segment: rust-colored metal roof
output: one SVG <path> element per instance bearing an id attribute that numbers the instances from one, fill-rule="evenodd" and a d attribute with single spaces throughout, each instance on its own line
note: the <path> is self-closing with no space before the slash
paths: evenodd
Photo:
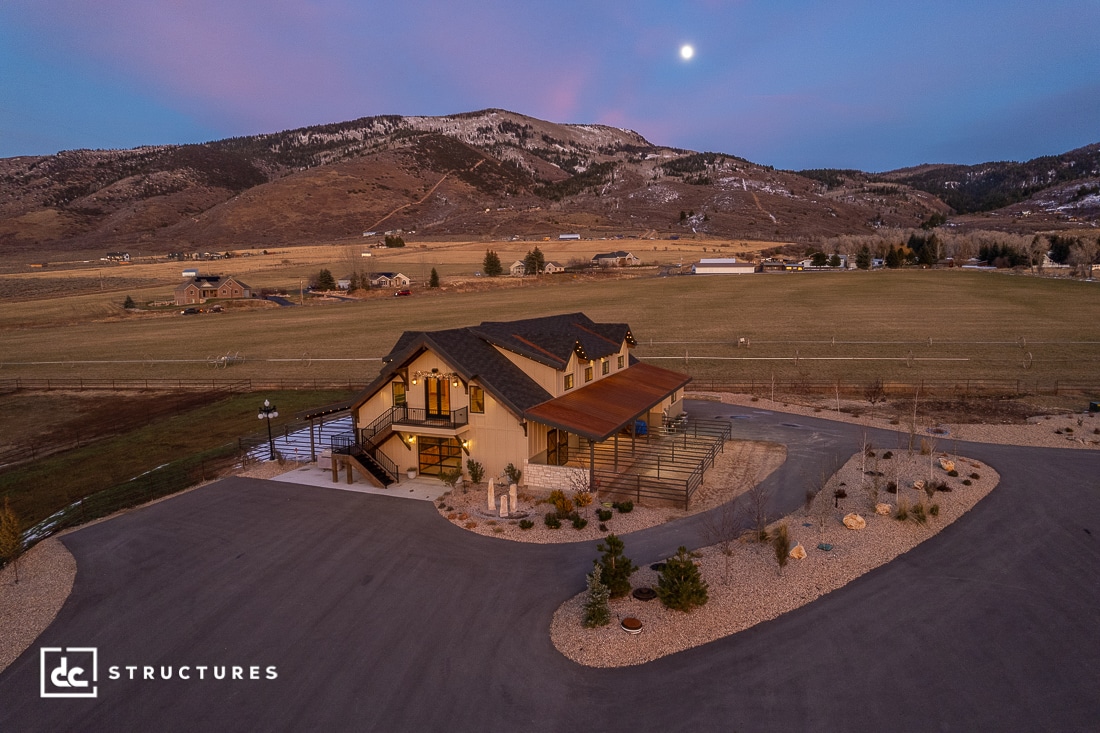
<path id="1" fill-rule="evenodd" d="M 634 420 L 667 397 L 690 382 L 691 376 L 642 363 L 637 363 L 622 371 L 596 381 L 589 385 L 538 405 L 525 411 L 524 416 L 528 419 L 600 442 L 632 424 Z"/>

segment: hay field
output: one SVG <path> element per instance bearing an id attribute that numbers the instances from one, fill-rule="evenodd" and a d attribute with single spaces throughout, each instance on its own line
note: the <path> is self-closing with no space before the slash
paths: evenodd
<path id="1" fill-rule="evenodd" d="M 412 298 L 393 298 L 377 292 L 360 302 L 315 304 L 285 309 L 261 302 L 201 316 L 127 315 L 118 307 L 126 292 L 100 292 L 24 302 L 0 302 L 0 377 L 163 378 L 249 378 L 262 381 L 328 380 L 366 382 L 376 374 L 382 357 L 403 330 L 444 328 L 579 310 L 597 320 L 627 321 L 639 340 L 636 356 L 701 377 L 747 379 L 864 380 L 976 379 L 1095 380 L 1100 371 L 1100 283 L 1045 279 L 999 273 L 952 271 L 894 271 L 657 278 L 653 269 L 639 277 L 562 275 L 519 280 L 472 278 L 486 247 L 496 248 L 506 266 L 537 243 L 437 243 L 426 249 L 374 250 L 373 271 L 438 268 L 445 285 L 438 291 L 416 288 Z M 258 288 L 295 282 L 325 265 L 336 274 L 350 253 L 345 246 L 215 262 Z M 688 243 L 589 241 L 577 243 L 538 242 L 548 259 L 567 259 L 621 246 L 689 247 Z M 696 250 L 635 252 L 646 259 L 691 260 L 701 255 L 701 243 L 689 243 Z M 228 354 L 243 357 L 227 369 L 214 369 L 211 359 Z M 141 303 L 144 294 L 169 291 L 154 284 L 147 291 L 128 293 Z M 125 270 L 140 275 L 159 265 L 132 265 Z"/>

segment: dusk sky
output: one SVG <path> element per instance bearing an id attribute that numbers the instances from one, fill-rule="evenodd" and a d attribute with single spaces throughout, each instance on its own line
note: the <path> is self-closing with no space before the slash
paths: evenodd
<path id="1" fill-rule="evenodd" d="M 198 142 L 384 114 L 441 115 L 497 107 L 556 122 L 599 123 L 634 129 L 656 144 L 727 153 L 781 168 L 840 167 L 879 171 L 928 162 L 976 163 L 993 160 L 1026 160 L 1100 141 L 1100 0 L 924 0 L 918 1 L 808 0 L 588 0 L 404 0 L 397 2 L 319 0 L 4 0 L 0 5 L 0 157 L 46 154 L 73 148 L 128 148 L 142 145 Z M 686 43 L 696 51 L 687 61 L 680 54 Z"/>

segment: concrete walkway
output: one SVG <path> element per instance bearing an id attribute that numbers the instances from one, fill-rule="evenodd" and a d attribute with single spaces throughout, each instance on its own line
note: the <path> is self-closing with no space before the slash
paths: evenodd
<path id="1" fill-rule="evenodd" d="M 331 469 L 326 459 L 317 463 L 291 470 L 271 480 L 274 481 L 316 487 L 429 501 L 434 501 L 448 489 L 438 478 L 420 475 L 412 479 L 402 476 L 400 481 L 384 489 L 374 486 L 358 475 L 353 475 L 354 483 L 347 484 L 346 475 L 342 473 L 337 482 L 333 482 Z"/>
<path id="2" fill-rule="evenodd" d="M 468 731 L 657 730 L 972 731 L 1096 730 L 1100 713 L 1100 456 L 1092 452 L 959 444 L 958 451 L 996 467 L 1003 483 L 966 516 L 897 560 L 798 610 L 743 633 L 639 667 L 601 670 L 577 666 L 554 651 L 546 628 L 558 604 L 583 589 L 596 544 L 524 545 L 467 533 L 445 521 L 427 503 L 349 491 L 310 491 L 285 482 L 230 478 L 77 531 L 63 539 L 79 562 L 75 587 L 64 609 L 35 645 L 0 676 L 0 730 L 255 730 Z M 825 421 L 701 403 L 690 408 L 694 415 L 745 415 L 732 421 L 739 434 L 787 443 L 788 462 L 768 478 L 779 511 L 801 504 L 807 480 L 859 448 L 861 429 Z M 100 671 L 97 699 L 39 699 L 39 646 L 97 647 Z M 275 666 L 275 680 L 109 679 L 110 666 L 162 669 L 208 665 Z M 678 544 L 702 544 L 699 515 L 624 537 L 627 554 L 639 565 L 663 558 Z M 876 445 L 891 445 L 892 433 L 873 434 Z"/>

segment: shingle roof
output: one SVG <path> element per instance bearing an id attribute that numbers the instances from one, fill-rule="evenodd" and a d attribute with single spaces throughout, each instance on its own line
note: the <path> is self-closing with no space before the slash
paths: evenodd
<path id="1" fill-rule="evenodd" d="M 466 382 L 474 379 L 519 417 L 530 408 L 551 399 L 553 396 L 493 346 L 500 347 L 557 369 L 564 369 L 575 350 L 579 349 L 587 359 L 595 359 L 617 353 L 623 341 L 633 344 L 633 338 L 627 324 L 602 324 L 593 322 L 581 312 L 508 322 L 484 322 L 478 326 L 438 331 L 405 331 L 383 361 L 386 365 L 378 377 L 353 404 L 358 407 L 387 383 L 421 352 L 431 350 L 445 360 Z"/>

